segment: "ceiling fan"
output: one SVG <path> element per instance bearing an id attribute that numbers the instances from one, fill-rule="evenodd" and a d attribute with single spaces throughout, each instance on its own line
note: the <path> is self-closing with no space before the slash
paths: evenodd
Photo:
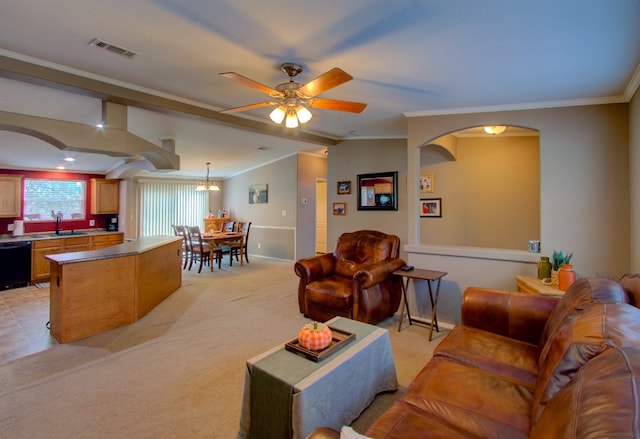
<path id="1" fill-rule="evenodd" d="M 314 79 L 304 84 L 295 82 L 294 78 L 303 71 L 303 67 L 294 63 L 283 63 L 279 68 L 289 76 L 289 81 L 278 85 L 274 89 L 234 72 L 225 72 L 218 75 L 255 89 L 270 96 L 273 100 L 222 110 L 221 113 L 231 113 L 252 110 L 272 106 L 277 106 L 270 114 L 271 120 L 280 125 L 284 119 L 286 128 L 294 128 L 298 126 L 298 122 L 306 123 L 313 117 L 308 108 L 311 108 L 357 113 L 363 112 L 367 104 L 340 100 L 320 98 L 316 96 L 328 90 L 353 79 L 353 77 L 339 68 L 333 68 Z"/>

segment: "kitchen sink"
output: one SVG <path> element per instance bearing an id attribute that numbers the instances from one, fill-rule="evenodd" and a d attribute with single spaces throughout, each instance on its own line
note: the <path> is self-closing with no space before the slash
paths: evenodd
<path id="1" fill-rule="evenodd" d="M 58 233 L 60 234 L 52 233 L 51 233 L 45 236 L 54 236 L 52 237 L 59 236 L 71 236 L 86 235 L 87 233 L 88 232 L 70 231 L 62 231 Z"/>

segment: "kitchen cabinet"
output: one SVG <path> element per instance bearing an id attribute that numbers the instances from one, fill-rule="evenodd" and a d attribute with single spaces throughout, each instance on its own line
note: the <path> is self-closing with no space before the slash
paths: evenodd
<path id="1" fill-rule="evenodd" d="M 34 240 L 32 246 L 32 258 L 31 283 L 49 281 L 50 275 L 50 261 L 45 257 L 48 255 L 75 252 L 86 251 L 103 248 L 119 244 L 123 242 L 123 233 L 118 233 L 114 234 L 109 234 L 93 236 L 81 236 L 62 238 Z"/>
<path id="2" fill-rule="evenodd" d="M 4 174 L 0 176 L 0 217 L 21 217 L 22 185 L 22 176 Z"/>
<path id="3" fill-rule="evenodd" d="M 116 233 L 118 234 L 113 234 L 94 236 L 92 244 L 92 250 L 100 249 L 123 243 L 123 233 Z"/>
<path id="4" fill-rule="evenodd" d="M 91 214 L 116 214 L 119 210 L 119 180 L 115 179 L 91 179 Z"/>
<path id="5" fill-rule="evenodd" d="M 64 252 L 64 239 L 47 239 L 45 240 L 34 240 L 32 244 L 32 260 L 31 283 L 49 281 L 50 269 L 50 261 L 45 258 L 46 255 L 62 253 Z"/>

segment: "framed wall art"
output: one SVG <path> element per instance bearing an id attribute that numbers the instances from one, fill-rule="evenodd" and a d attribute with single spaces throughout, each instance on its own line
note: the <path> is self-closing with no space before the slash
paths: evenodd
<path id="1" fill-rule="evenodd" d="M 432 193 L 434 190 L 434 178 L 433 174 L 423 174 L 420 176 L 419 185 L 419 189 L 421 193 Z"/>
<path id="2" fill-rule="evenodd" d="M 358 210 L 398 210 L 398 202 L 397 198 L 398 192 L 398 171 L 388 172 L 365 174 L 358 175 Z"/>
<path id="3" fill-rule="evenodd" d="M 337 194 L 350 194 L 351 192 L 351 181 L 338 181 L 337 184 Z"/>
<path id="4" fill-rule="evenodd" d="M 346 215 L 346 203 L 344 202 L 337 202 L 333 203 L 333 215 Z"/>
<path id="5" fill-rule="evenodd" d="M 442 203 L 441 198 L 431 198 L 427 199 L 420 199 L 420 203 L 419 207 L 420 217 L 442 217 Z"/>
<path id="6" fill-rule="evenodd" d="M 268 184 L 257 184 L 255 185 L 250 185 L 248 193 L 249 200 L 249 204 L 261 204 L 268 203 Z"/>

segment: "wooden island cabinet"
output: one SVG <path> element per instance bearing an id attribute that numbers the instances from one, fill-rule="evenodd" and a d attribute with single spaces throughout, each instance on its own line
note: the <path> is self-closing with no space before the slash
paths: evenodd
<path id="1" fill-rule="evenodd" d="M 60 343 L 67 343 L 135 322 L 145 315 L 182 285 L 182 237 L 160 236 L 139 239 L 116 246 L 91 251 L 48 255 L 51 267 L 50 288 L 50 334 Z"/>

